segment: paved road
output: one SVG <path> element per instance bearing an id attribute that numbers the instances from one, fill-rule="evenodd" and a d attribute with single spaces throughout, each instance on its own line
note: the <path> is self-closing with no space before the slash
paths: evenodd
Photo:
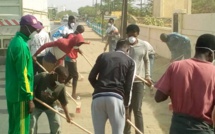
<path id="1" fill-rule="evenodd" d="M 80 73 L 85 77 L 83 81 L 79 81 L 78 86 L 78 94 L 81 98 L 82 105 L 80 114 L 75 113 L 76 106 L 75 106 L 74 102 L 69 99 L 69 110 L 72 117 L 75 122 L 81 125 L 93 133 L 93 128 L 91 118 L 91 113 L 90 109 L 91 105 L 91 100 L 92 102 L 91 95 L 94 89 L 90 85 L 87 79 L 89 73 L 91 69 L 91 67 L 87 61 L 81 56 L 79 56 L 78 61 L 78 68 Z M 152 96 L 150 96 L 148 90 L 146 90 L 142 108 L 144 117 L 145 134 L 167 134 L 170 122 L 171 113 L 167 109 L 167 102 L 159 104 L 155 103 Z M 103 52 L 104 44 L 101 40 L 102 39 L 89 28 L 85 26 L 86 29 L 84 35 L 85 39 L 91 41 L 91 45 L 85 45 L 81 47 L 84 53 L 87 57 L 90 62 L 94 64 L 96 59 L 99 54 Z M 4 89 L 5 85 L 5 77 L 4 79 L 5 67 L 0 65 L 0 124 L 0 134 L 7 134 L 8 124 L 8 117 L 6 107 L 5 93 Z M 158 70 L 153 73 L 155 81 L 159 78 L 167 67 L 168 60 L 157 56 L 155 63 L 155 70 Z M 65 120 L 62 119 L 62 134 L 84 134 L 84 132 L 78 128 L 73 125 L 68 124 Z M 38 134 L 49 134 L 49 127 L 47 119 L 43 113 L 39 120 L 39 129 Z M 106 134 L 111 134 L 111 128 L 109 122 L 107 122 L 106 129 Z M 67 87 L 67 91 L 71 93 L 71 87 Z M 132 134 L 134 131 L 132 128 Z M 133 117 L 132 120 L 133 122 Z"/>

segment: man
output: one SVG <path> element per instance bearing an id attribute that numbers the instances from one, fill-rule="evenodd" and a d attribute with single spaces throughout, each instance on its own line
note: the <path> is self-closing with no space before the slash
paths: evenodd
<path id="1" fill-rule="evenodd" d="M 71 122 L 67 106 L 68 103 L 66 95 L 65 86 L 61 84 L 56 83 L 57 80 L 60 83 L 64 83 L 68 75 L 67 74 L 67 68 L 66 70 L 63 66 L 59 66 L 54 70 L 56 71 L 49 74 L 44 72 L 39 74 L 35 76 L 34 87 L 34 89 L 35 97 L 41 100 L 50 106 L 57 110 L 57 105 L 56 107 L 55 101 L 57 100 L 60 102 L 66 116 L 67 122 Z M 48 118 L 51 132 L 49 133 L 54 134 L 60 134 L 61 132 L 61 127 L 60 116 L 51 110 L 36 101 L 34 101 L 35 105 L 35 109 L 32 114 L 31 117 L 31 134 L 37 134 L 37 123 L 40 115 L 44 112 L 45 112 Z"/>
<path id="2" fill-rule="evenodd" d="M 21 18 L 20 25 L 20 31 L 16 33 L 15 37 L 12 39 L 9 45 L 7 50 L 6 61 L 6 90 L 5 88 L 7 102 L 7 106 L 9 117 L 9 129 L 8 133 L 11 134 L 28 134 L 29 132 L 30 116 L 34 108 L 34 104 L 32 100 L 33 98 L 33 63 L 27 42 L 32 36 L 36 32 L 43 28 L 43 27 L 37 20 L 34 16 L 30 15 L 26 15 Z"/>
<path id="3" fill-rule="evenodd" d="M 210 34 L 205 34 L 200 36 L 197 40 L 195 50 L 195 54 L 194 58 L 178 61 L 173 62 L 161 78 L 156 84 L 155 87 L 158 89 L 155 96 L 155 102 L 161 102 L 167 100 L 169 95 L 172 102 L 173 113 L 170 130 L 170 134 L 214 134 L 212 124 L 212 111 L 214 107 L 215 93 L 215 66 L 210 62 L 214 62 L 215 40 L 215 36 Z"/>
<path id="4" fill-rule="evenodd" d="M 54 41 L 55 41 L 60 38 L 65 37 L 69 34 L 72 33 L 74 33 L 76 31 L 77 25 L 75 19 L 75 17 L 73 16 L 69 16 L 67 26 L 66 25 L 61 27 L 56 31 L 58 32 L 55 32 L 52 36 Z"/>
<path id="5" fill-rule="evenodd" d="M 76 93 L 77 86 L 79 74 L 77 68 L 77 62 L 78 54 L 79 52 L 82 56 L 83 53 L 79 47 L 80 46 L 76 46 L 74 47 L 73 47 L 69 54 L 68 53 L 66 57 L 65 58 L 65 64 L 68 69 L 69 73 L 69 75 L 65 82 L 66 85 L 68 86 L 69 81 L 72 79 L 72 94 L 71 96 L 75 99 L 79 98 L 78 97 Z M 80 30 L 83 33 L 81 30 L 84 30 L 84 27 L 80 25 L 77 28 L 77 29 L 74 34 L 70 34 L 69 33 L 68 38 L 70 38 L 70 36 L 74 36 L 78 34 L 79 34 Z M 86 42 L 83 44 L 90 44 L 90 42 Z"/>
<path id="6" fill-rule="evenodd" d="M 174 33 L 168 34 L 162 33 L 160 36 L 161 41 L 165 42 L 166 43 L 168 47 L 171 52 L 171 60 L 170 60 L 171 62 L 183 59 L 183 58 L 186 59 L 191 58 L 191 46 L 189 38 L 185 36 L 178 33 L 172 32 Z"/>
<path id="7" fill-rule="evenodd" d="M 43 45 L 46 43 L 50 42 L 49 34 L 43 29 L 41 29 L 38 34 L 37 34 L 30 40 L 28 42 L 31 54 L 34 55 L 37 50 Z M 43 50 L 40 54 L 38 54 L 36 58 L 37 58 L 37 60 L 41 65 L 42 63 L 42 61 L 44 56 L 47 52 L 47 50 Z M 35 63 L 33 63 L 34 69 L 34 76 L 37 73 L 43 72 L 43 70 Z M 42 22 L 41 25 L 43 25 Z"/>
<path id="8" fill-rule="evenodd" d="M 49 52 L 44 56 L 43 61 L 43 66 L 47 69 L 45 70 L 49 71 L 49 72 L 54 70 L 57 66 L 61 64 L 67 54 L 69 54 L 73 47 L 77 46 L 78 47 L 82 45 L 83 44 L 89 43 L 90 42 L 85 42 L 82 35 L 80 34 L 83 33 L 84 31 L 84 27 L 81 25 L 79 25 L 80 28 L 77 28 L 77 32 L 80 33 L 75 35 L 74 34 L 70 34 L 68 38 L 65 38 L 59 39 L 56 41 L 47 43 L 40 47 L 35 53 L 33 57 L 36 62 L 36 56 L 42 51 L 47 48 L 50 48 Z"/>
<path id="9" fill-rule="evenodd" d="M 150 64 L 148 55 L 148 51 L 147 47 L 144 42 L 138 39 L 138 37 L 140 30 L 138 26 L 134 24 L 130 24 L 126 29 L 126 31 L 131 48 L 130 47 L 129 53 L 130 57 L 135 61 L 137 69 L 136 74 L 137 75 L 140 77 L 146 79 L 151 85 L 150 72 Z M 133 86 L 132 95 L 131 104 L 129 107 L 129 114 L 130 118 L 131 116 L 132 109 L 134 113 L 135 123 L 136 127 L 142 132 L 144 132 L 143 122 L 142 111 L 142 103 L 144 91 L 144 84 L 141 80 L 135 79 Z M 132 132 L 130 131 L 131 127 L 130 124 L 129 124 L 126 122 L 124 133 L 125 134 L 129 134 Z M 136 134 L 138 133 L 137 131 Z"/>
<path id="10" fill-rule="evenodd" d="M 94 128 L 94 134 L 104 134 L 105 125 L 108 118 L 112 127 L 112 134 L 122 134 L 124 129 L 125 121 L 125 108 L 128 109 L 129 103 L 130 105 L 130 100 L 132 85 L 135 73 L 135 63 L 127 54 L 130 47 L 126 40 L 119 40 L 117 43 L 116 50 L 115 52 L 103 53 L 97 58 L 96 63 L 92 69 L 89 76 L 89 80 L 94 89 L 93 95 L 93 99 L 91 107 L 93 124 Z"/>
<path id="11" fill-rule="evenodd" d="M 108 24 L 107 31 L 106 29 L 106 34 L 107 42 L 104 48 L 104 52 L 106 51 L 108 44 L 109 46 L 109 52 L 114 51 L 115 51 L 117 41 L 119 38 L 120 37 L 118 29 L 114 26 L 114 19 L 112 18 L 110 18 Z"/>

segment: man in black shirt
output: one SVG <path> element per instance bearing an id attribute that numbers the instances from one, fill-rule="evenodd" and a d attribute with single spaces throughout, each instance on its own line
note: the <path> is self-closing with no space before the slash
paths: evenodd
<path id="1" fill-rule="evenodd" d="M 68 102 L 66 96 L 65 90 L 65 86 L 59 83 L 64 83 L 68 75 L 67 70 L 62 66 L 60 66 L 56 68 L 54 73 L 46 73 L 44 72 L 39 74 L 35 76 L 34 83 L 34 96 L 47 104 L 55 109 L 57 108 L 55 102 L 57 100 L 60 102 L 64 111 L 66 116 L 67 122 L 71 122 L 71 121 L 67 107 Z M 33 134 L 37 134 L 37 122 L 40 115 L 44 112 L 45 112 L 48 118 L 51 132 L 49 133 L 53 134 L 57 134 L 61 132 L 60 128 L 61 124 L 60 123 L 60 119 L 59 115 L 44 106 L 38 102 L 34 100 L 35 106 L 35 108 L 31 116 L 31 126 L 30 133 Z"/>
<path id="2" fill-rule="evenodd" d="M 91 106 L 92 115 L 94 130 L 95 134 L 104 134 L 105 125 L 108 118 L 112 127 L 112 133 L 117 134 L 122 134 L 124 129 L 125 123 L 125 109 L 129 106 L 131 98 L 131 91 L 135 73 L 135 63 L 127 54 L 130 47 L 126 40 L 119 40 L 116 47 L 116 51 L 101 54 L 97 59 L 95 64 L 93 68 L 90 73 L 89 78 L 88 78 L 91 84 L 94 88 L 92 105 Z"/>

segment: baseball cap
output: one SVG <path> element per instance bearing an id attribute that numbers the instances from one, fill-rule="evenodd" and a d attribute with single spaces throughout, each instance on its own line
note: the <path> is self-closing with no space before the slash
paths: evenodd
<path id="1" fill-rule="evenodd" d="M 39 21 L 32 15 L 25 15 L 24 17 L 23 15 L 20 21 L 20 25 L 28 25 L 34 27 L 36 29 L 42 29 L 43 27 Z"/>

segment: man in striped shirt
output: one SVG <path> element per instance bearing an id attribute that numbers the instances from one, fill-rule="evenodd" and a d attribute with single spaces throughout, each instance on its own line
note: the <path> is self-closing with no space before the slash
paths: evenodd
<path id="1" fill-rule="evenodd" d="M 96 63 L 92 69 L 89 76 L 89 80 L 94 89 L 93 95 L 93 99 L 91 107 L 92 115 L 94 130 L 95 134 L 104 134 L 105 124 L 108 118 L 112 127 L 112 134 L 122 134 L 124 129 L 125 123 L 125 108 L 126 110 L 126 114 L 131 98 L 131 91 L 135 73 L 135 63 L 127 54 L 130 47 L 126 40 L 119 40 L 116 47 L 116 51 L 112 52 L 104 53 L 97 58 Z M 127 118 L 127 113 L 126 116 Z"/>

